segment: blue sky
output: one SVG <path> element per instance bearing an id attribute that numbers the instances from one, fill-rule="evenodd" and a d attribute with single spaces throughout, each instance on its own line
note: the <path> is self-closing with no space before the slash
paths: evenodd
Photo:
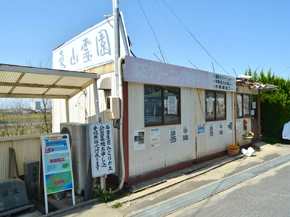
<path id="1" fill-rule="evenodd" d="M 290 1 L 284 0 L 275 1 L 265 0 L 178 0 L 119 0 L 119 9 L 123 12 L 127 33 L 132 43 L 131 49 L 137 57 L 158 61 L 155 55 L 162 59 L 156 41 L 155 34 L 164 53 L 167 63 L 193 68 L 192 63 L 200 69 L 212 72 L 214 67 L 216 73 L 225 74 L 235 76 L 233 67 L 237 74 L 243 74 L 248 67 L 254 70 L 259 67 L 258 72 L 262 69 L 267 72 L 270 68 L 277 75 L 288 79 L 290 74 L 290 32 L 289 28 L 290 12 Z M 33 0 L 2 0 L 0 4 L 1 9 L 0 18 L 0 63 L 22 65 L 29 65 L 47 67 L 51 67 L 52 51 L 60 45 L 74 37 L 90 27 L 104 20 L 103 14 L 112 14 L 112 0 L 98 1 L 94 0 L 51 0 L 47 1 Z M 215 60 L 212 59 L 196 41 L 193 35 L 200 43 Z M 144 10 L 154 32 L 153 33 L 144 14 Z M 171 8 L 175 15 L 169 10 L 166 4 Z"/>

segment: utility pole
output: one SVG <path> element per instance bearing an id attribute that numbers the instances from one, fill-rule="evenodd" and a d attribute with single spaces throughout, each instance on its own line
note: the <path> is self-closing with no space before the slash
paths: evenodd
<path id="1" fill-rule="evenodd" d="M 120 56 L 120 39 L 119 20 L 120 17 L 119 12 L 119 4 L 118 0 L 113 0 L 113 6 L 114 26 L 114 31 L 115 51 L 115 56 L 114 60 L 115 72 L 116 96 L 118 97 L 120 96 L 119 89 L 120 76 L 119 73 L 119 66 L 118 64 Z M 118 120 L 116 120 L 117 136 L 118 157 L 119 167 L 119 180 L 122 175 L 123 170 L 121 160 L 122 162 L 121 149 L 121 142 L 120 127 L 121 123 L 120 119 Z"/>
<path id="2" fill-rule="evenodd" d="M 114 25 L 114 33 L 115 49 L 115 53 L 114 64 L 115 68 L 116 90 L 116 96 L 119 96 L 119 75 L 118 62 L 120 55 L 120 44 L 119 27 L 119 5 L 118 0 L 113 0 L 113 7 Z"/>

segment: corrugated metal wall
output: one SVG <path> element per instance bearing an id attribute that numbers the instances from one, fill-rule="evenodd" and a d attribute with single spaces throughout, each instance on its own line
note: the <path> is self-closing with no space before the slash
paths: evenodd
<path id="1" fill-rule="evenodd" d="M 150 129 L 154 127 L 144 127 L 144 85 L 137 83 L 129 83 L 128 87 L 129 117 L 129 175 L 132 176 L 168 166 L 194 159 L 196 154 L 195 153 L 194 138 L 195 140 L 195 129 L 193 117 L 194 115 L 194 99 L 197 91 L 187 88 L 182 88 L 181 95 L 181 102 L 183 103 L 181 107 L 182 111 L 182 124 L 176 125 L 169 125 L 157 126 L 160 130 L 160 146 L 154 147 L 150 147 Z M 134 150 L 134 130 L 144 130 L 145 134 L 145 148 L 141 150 Z M 169 128 L 172 126 L 176 126 L 177 130 L 177 143 L 170 143 L 169 138 Z M 189 125 L 189 140 L 185 141 L 182 140 L 182 125 Z"/>
<path id="2" fill-rule="evenodd" d="M 226 96 L 226 112 L 227 120 L 205 122 L 205 116 L 204 112 L 197 112 L 195 118 L 198 120 L 196 124 L 205 123 L 205 134 L 197 135 L 197 156 L 198 158 L 226 150 L 226 147 L 234 142 L 234 138 L 233 119 L 234 121 L 233 112 L 233 100 L 234 94 L 227 91 Z M 203 108 L 205 107 L 205 90 L 199 90 L 199 94 L 201 99 L 201 103 Z M 213 125 L 214 132 L 214 136 L 209 136 L 209 129 L 210 125 Z M 229 122 L 232 122 L 232 128 L 231 131 L 228 127 Z M 222 134 L 220 134 L 220 130 L 222 130 Z M 198 108 L 195 109 L 198 111 Z M 219 127 L 222 126 L 222 129 Z"/>
<path id="3" fill-rule="evenodd" d="M 85 123 L 97 123 L 98 121 L 95 116 L 96 112 L 95 108 L 94 91 L 93 85 L 91 85 L 85 89 L 85 92 L 82 92 L 73 97 L 69 100 L 70 118 L 70 122 Z M 98 87 L 98 103 L 101 121 L 106 122 L 112 121 L 106 116 L 106 97 L 112 95 L 116 87 L 109 84 L 106 85 L 111 87 L 107 89 L 100 89 L 100 84 L 104 79 L 109 78 L 108 81 L 114 77 L 112 73 L 108 73 L 104 74 L 101 74 L 99 79 L 97 83 Z M 65 116 L 66 112 L 65 100 L 53 100 L 53 108 L 52 112 L 53 120 L 53 132 L 60 132 L 60 123 L 66 122 Z M 115 147 L 115 153 L 117 153 L 118 147 L 117 138 L 118 140 L 117 132 L 114 128 L 113 135 Z M 119 155 L 115 154 L 115 162 L 118 162 L 118 156 Z M 116 168 L 118 174 L 119 168 L 117 165 Z"/>
<path id="4" fill-rule="evenodd" d="M 226 150 L 226 147 L 234 141 L 234 129 L 228 128 L 228 124 L 234 120 L 233 113 L 233 101 L 234 93 L 227 92 L 226 95 L 227 99 L 226 104 L 227 108 L 227 120 L 223 121 L 219 121 L 205 122 L 205 90 L 201 90 L 190 88 L 181 88 L 181 124 L 175 125 L 167 125 L 157 126 L 160 130 L 160 146 L 151 148 L 150 145 L 150 129 L 153 127 L 144 127 L 144 85 L 139 83 L 129 83 L 128 88 L 129 98 L 128 96 L 129 104 L 129 175 L 132 176 L 144 173 L 172 165 L 202 157 L 214 153 Z M 145 148 L 141 150 L 134 150 L 134 130 L 144 130 L 145 134 Z M 177 130 L 177 143 L 170 143 L 169 138 L 169 128 L 172 126 L 176 126 Z M 182 126 L 185 125 L 189 126 L 189 140 L 185 141 L 182 140 Z M 205 134 L 197 134 L 197 126 L 200 124 L 204 124 L 205 128 Z M 214 127 L 214 136 L 209 136 L 209 127 L 212 123 Z M 223 126 L 221 134 L 220 132 L 219 126 Z"/>
<path id="5" fill-rule="evenodd" d="M 13 137 L 1 138 L 0 141 L 0 180 L 9 178 L 8 177 L 9 172 L 9 149 L 10 147 L 14 149 L 15 151 L 19 175 L 23 175 L 24 173 L 23 163 L 29 161 L 40 161 L 41 152 L 40 135 L 32 135 L 30 136 L 21 136 Z"/>

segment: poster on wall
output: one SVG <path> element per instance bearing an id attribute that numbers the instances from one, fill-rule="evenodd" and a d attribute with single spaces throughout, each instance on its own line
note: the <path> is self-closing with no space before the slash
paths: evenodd
<path id="1" fill-rule="evenodd" d="M 256 109 L 256 102 L 252 102 L 252 109 Z"/>
<path id="2" fill-rule="evenodd" d="M 45 209 L 48 214 L 48 204 L 47 195 L 49 194 L 56 193 L 68 190 L 72 190 L 74 193 L 74 187 L 73 178 L 71 156 L 70 149 L 69 134 L 57 134 L 51 135 L 41 136 L 42 153 L 43 176 L 45 199 Z M 73 196 L 73 204 L 75 204 L 75 199 Z"/>
<path id="3" fill-rule="evenodd" d="M 230 122 L 229 120 L 228 125 L 228 133 L 231 134 L 232 132 L 233 125 L 231 120 Z"/>
<path id="4" fill-rule="evenodd" d="M 198 124 L 197 127 L 197 134 L 199 135 L 200 134 L 204 134 L 205 132 L 205 124 Z"/>
<path id="5" fill-rule="evenodd" d="M 237 135 L 240 135 L 241 137 L 242 133 L 242 121 L 240 120 L 236 120 L 236 129 Z"/>
<path id="6" fill-rule="evenodd" d="M 219 124 L 219 135 L 223 135 L 223 123 L 221 121 Z"/>
<path id="7" fill-rule="evenodd" d="M 144 130 L 134 130 L 134 150 L 141 150 L 145 149 L 144 137 L 145 133 Z"/>
<path id="8" fill-rule="evenodd" d="M 183 127 L 182 125 L 182 133 L 183 141 L 185 141 L 189 139 L 189 126 L 188 125 L 184 125 Z"/>
<path id="9" fill-rule="evenodd" d="M 110 122 L 106 122 L 108 123 L 104 123 L 90 124 L 89 129 L 89 134 L 91 153 L 91 159 L 92 177 L 94 178 L 103 176 L 109 174 L 115 173 L 115 166 L 114 147 L 114 143 L 112 135 L 112 123 Z"/>
<path id="10" fill-rule="evenodd" d="M 176 96 L 168 96 L 168 106 L 167 104 L 168 108 L 168 114 L 177 114 L 177 103 Z"/>
<path id="11" fill-rule="evenodd" d="M 177 140 L 177 129 L 174 125 L 174 127 L 170 127 L 169 129 L 170 143 L 175 143 Z"/>
<path id="12" fill-rule="evenodd" d="M 209 136 L 212 137 L 214 136 L 214 125 L 215 124 L 211 123 L 209 125 Z"/>
<path id="13" fill-rule="evenodd" d="M 152 148 L 160 146 L 160 129 L 158 128 L 151 128 L 150 131 L 150 147 Z"/>
<path id="14" fill-rule="evenodd" d="M 206 99 L 207 105 L 207 113 L 209 116 L 213 114 L 213 110 L 214 100 L 210 95 L 209 98 Z"/>

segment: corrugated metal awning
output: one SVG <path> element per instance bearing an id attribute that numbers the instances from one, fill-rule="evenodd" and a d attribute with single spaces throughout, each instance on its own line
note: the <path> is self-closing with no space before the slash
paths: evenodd
<path id="1" fill-rule="evenodd" d="M 3 64 L 0 64 L 0 98 L 41 98 L 64 99 L 68 99 L 72 97 L 87 87 L 91 84 L 95 82 L 96 79 L 99 79 L 99 75 L 91 73 L 73 71 L 57 70 L 53 69 L 23 66 Z"/>
<path id="2" fill-rule="evenodd" d="M 268 84 L 254 83 L 250 85 L 251 90 L 252 89 L 263 90 L 268 91 L 277 90 L 278 87 L 276 85 Z"/>

